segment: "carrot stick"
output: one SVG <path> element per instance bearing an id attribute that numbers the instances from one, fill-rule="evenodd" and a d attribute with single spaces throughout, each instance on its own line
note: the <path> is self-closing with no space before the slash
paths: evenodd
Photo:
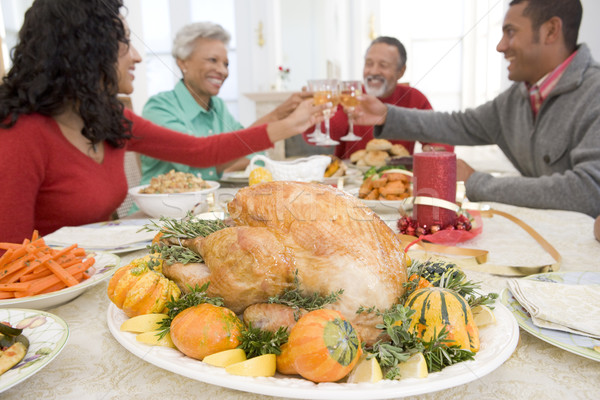
<path id="1" fill-rule="evenodd" d="M 0 299 L 5 299 L 14 298 L 14 293 L 8 292 L 0 292 Z"/>
<path id="2" fill-rule="evenodd" d="M 7 250 L 12 249 L 14 250 L 22 246 L 21 245 L 21 244 L 10 243 L 6 242 L 0 242 L 0 249 Z"/>
<path id="3" fill-rule="evenodd" d="M 52 274 L 52 271 L 42 266 L 38 272 L 33 271 L 40 265 L 36 264 L 27 268 L 22 271 L 25 273 L 18 278 L 20 282 L 25 282 L 41 278 L 42 277 L 47 276 Z M 79 258 L 74 258 L 64 262 L 58 263 L 64 268 L 66 268 L 81 262 L 83 261 Z M 93 260 L 93 258 L 90 259 Z"/>
<path id="4" fill-rule="evenodd" d="M 7 263 L 8 263 L 8 261 L 12 256 L 15 250 L 13 249 L 8 249 L 0 258 L 0 273 L 2 269 Z"/>
<path id="5" fill-rule="evenodd" d="M 31 240 L 32 242 L 36 240 L 37 238 L 38 240 L 39 234 L 38 230 L 34 230 L 32 236 Z"/>
<path id="6" fill-rule="evenodd" d="M 32 254 L 27 256 L 24 256 L 19 259 L 6 264 L 0 273 L 0 282 L 2 282 L 3 278 L 17 271 L 26 266 L 27 262 L 31 261 L 33 258 Z"/>
<path id="7" fill-rule="evenodd" d="M 21 292 L 22 291 L 27 291 L 31 285 L 30 283 L 13 283 L 9 284 L 0 284 L 0 291 L 10 292 L 15 291 Z"/>
<path id="8" fill-rule="evenodd" d="M 27 292 L 23 292 L 15 293 L 15 297 L 24 297 L 38 294 L 49 287 L 63 281 L 55 275 L 51 275 L 34 281 L 30 281 L 31 285 Z M 66 269 L 66 271 L 73 275 L 79 272 L 85 271 L 85 267 L 82 262 L 81 264 L 77 264 Z"/>
<path id="9" fill-rule="evenodd" d="M 41 294 L 50 293 L 59 290 L 63 289 L 67 286 L 61 281 L 56 284 L 49 287 L 37 294 Z M 83 276 L 83 271 L 82 273 L 78 273 L 73 275 L 76 279 L 80 280 Z"/>
<path id="10" fill-rule="evenodd" d="M 67 285 L 69 286 L 73 286 L 79 283 L 70 273 L 59 264 L 53 260 L 49 260 L 47 263 L 49 269 Z"/>

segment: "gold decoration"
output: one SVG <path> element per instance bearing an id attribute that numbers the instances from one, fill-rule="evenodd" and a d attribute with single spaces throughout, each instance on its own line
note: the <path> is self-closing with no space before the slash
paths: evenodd
<path id="1" fill-rule="evenodd" d="M 369 22 L 369 38 L 371 41 L 375 39 L 377 37 L 375 29 L 375 17 L 373 13 L 370 15 Z"/>
<path id="2" fill-rule="evenodd" d="M 263 32 L 263 25 L 262 21 L 259 21 L 258 26 L 257 30 L 256 28 L 257 36 L 257 43 L 259 47 L 263 47 L 265 43 Z"/>

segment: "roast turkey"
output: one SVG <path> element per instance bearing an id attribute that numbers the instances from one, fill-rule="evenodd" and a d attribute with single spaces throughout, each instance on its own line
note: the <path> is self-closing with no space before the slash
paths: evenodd
<path id="1" fill-rule="evenodd" d="M 204 263 L 193 266 L 166 266 L 164 273 L 182 287 L 200 285 L 209 281 L 208 295 L 223 297 L 226 306 L 241 314 L 248 306 L 264 302 L 293 285 L 296 272 L 301 290 L 307 293 L 316 292 L 324 296 L 343 289 L 343 293 L 337 302 L 328 306 L 339 311 L 352 322 L 366 342 L 373 342 L 378 335 L 375 326 L 381 319 L 373 313 L 356 313 L 360 307 L 384 310 L 392 306 L 403 293 L 406 280 L 406 268 L 402 247 L 394 233 L 380 218 L 353 196 L 327 185 L 279 181 L 259 184 L 239 190 L 235 197 L 227 206 L 235 226 L 218 231 L 202 239 L 192 240 L 187 244 L 204 257 Z"/>

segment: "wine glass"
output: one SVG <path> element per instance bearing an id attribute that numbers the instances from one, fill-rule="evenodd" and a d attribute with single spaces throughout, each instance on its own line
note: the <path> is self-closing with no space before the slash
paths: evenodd
<path id="1" fill-rule="evenodd" d="M 326 79 L 324 80 L 311 80 L 308 82 L 309 88 L 313 93 L 313 103 L 316 105 L 324 104 L 329 102 L 332 103 L 332 108 L 328 108 L 322 111 L 325 118 L 325 134 L 321 136 L 319 135 L 313 135 L 315 144 L 319 146 L 330 146 L 339 144 L 339 142 L 330 138 L 330 119 L 333 108 L 334 111 L 339 103 L 338 83 L 337 80 L 331 79 Z"/>
<path id="2" fill-rule="evenodd" d="M 359 103 L 359 101 L 357 97 L 361 95 L 363 90 L 363 83 L 360 81 L 343 81 L 341 84 L 341 104 L 343 105 L 344 109 L 348 115 L 349 130 L 347 134 L 339 139 L 343 141 L 358 141 L 362 139 L 361 137 L 354 134 L 354 124 L 352 116 L 355 108 Z"/>

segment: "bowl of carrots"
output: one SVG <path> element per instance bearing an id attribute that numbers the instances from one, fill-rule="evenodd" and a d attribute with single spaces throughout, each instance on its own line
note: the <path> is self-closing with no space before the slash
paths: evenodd
<path id="1" fill-rule="evenodd" d="M 32 236 L 21 243 L 10 243 L 0 242 L 0 307 L 11 307 L 45 309 L 64 303 L 76 297 L 88 288 L 110 277 L 120 262 L 119 257 L 109 253 L 98 252 L 88 253 L 82 248 L 75 244 L 62 248 L 54 248 L 47 245 L 42 237 L 35 230 Z"/>

